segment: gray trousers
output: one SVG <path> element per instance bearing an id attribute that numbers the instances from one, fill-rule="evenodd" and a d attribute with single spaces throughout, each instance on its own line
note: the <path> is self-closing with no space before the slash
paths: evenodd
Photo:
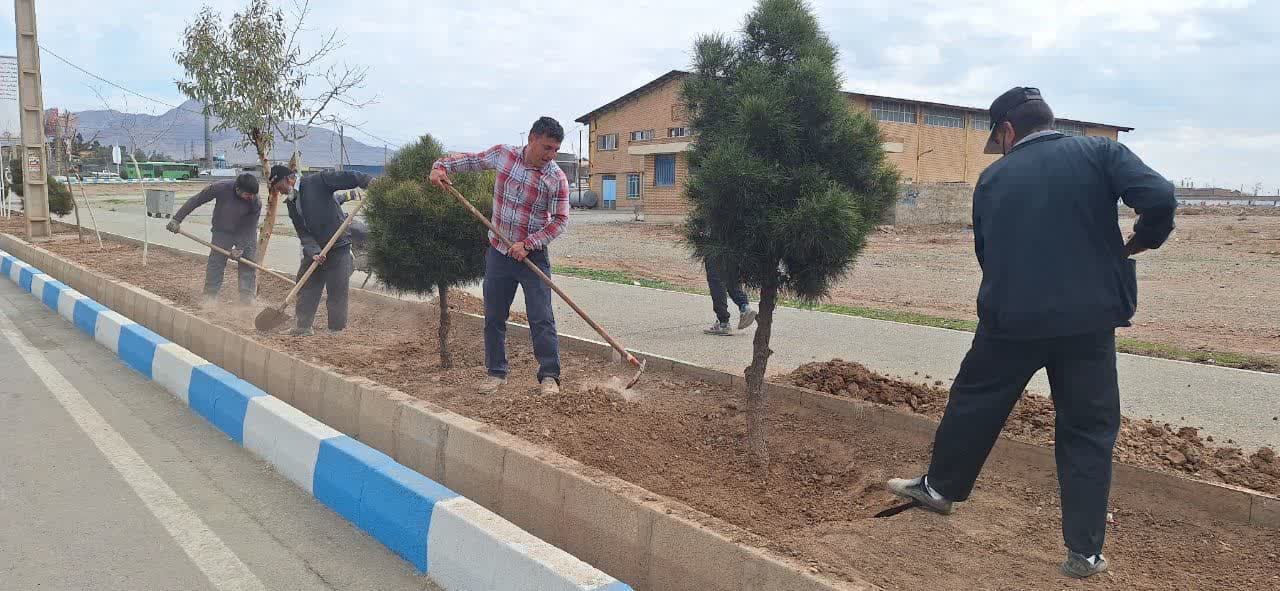
<path id="1" fill-rule="evenodd" d="M 329 253 L 324 264 L 320 265 L 303 286 L 298 295 L 295 311 L 298 328 L 308 328 L 312 326 L 323 292 L 327 291 L 328 329 L 336 331 L 343 330 L 347 325 L 348 310 L 349 280 L 354 271 L 354 262 L 350 246 L 332 249 Z M 310 258 L 303 258 L 297 276 L 299 280 L 313 262 Z"/>
<path id="2" fill-rule="evenodd" d="M 207 298 L 213 298 L 217 296 L 223 284 L 225 270 L 228 260 L 226 256 L 211 250 L 207 261 L 204 294 Z M 228 251 L 234 246 L 242 250 L 242 257 L 253 259 L 256 255 L 256 233 L 251 233 L 240 237 L 235 234 L 213 231 L 211 243 Z M 256 294 L 256 270 L 251 266 L 237 263 L 238 284 L 240 299 L 243 303 L 252 303 Z"/>

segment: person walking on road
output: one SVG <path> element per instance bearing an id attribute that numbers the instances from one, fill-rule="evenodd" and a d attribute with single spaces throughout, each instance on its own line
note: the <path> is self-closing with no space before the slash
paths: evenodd
<path id="1" fill-rule="evenodd" d="M 332 334 L 346 329 L 348 313 L 349 280 L 354 271 L 352 244 L 367 234 L 367 228 L 358 219 L 348 226 L 346 235 L 339 238 L 327 254 L 322 256 L 320 252 L 347 218 L 341 205 L 352 197 L 349 192 L 339 199 L 334 192 L 368 188 L 373 178 L 363 173 L 349 171 L 316 173 L 303 178 L 295 191 L 296 173 L 285 165 L 272 166 L 271 179 L 273 188 L 285 195 L 289 216 L 302 247 L 302 258 L 297 276 L 300 280 L 314 260 L 320 263 L 299 292 L 295 308 L 297 325 L 290 333 L 295 336 L 312 336 L 312 326 L 323 294 L 327 291 L 327 329 Z"/>
<path id="2" fill-rule="evenodd" d="M 1111 480 L 1113 450 L 1121 419 L 1114 329 L 1129 325 L 1137 304 L 1136 264 L 1132 256 L 1161 246 L 1173 230 L 1176 205 L 1173 186 L 1119 142 L 1097 137 L 1069 137 L 1054 130 L 1054 113 L 1036 88 L 1015 87 L 998 97 L 989 108 L 992 130 L 985 152 L 1004 155 L 981 174 L 972 200 L 976 256 L 983 272 L 977 302 L 980 325 L 954 382 L 945 413 L 935 436 L 932 460 L 924 477 L 889 480 L 888 490 L 939 514 L 951 514 L 954 503 L 967 500 L 1005 421 L 1033 375 L 1043 367 L 1047 372 L 1056 414 L 1055 450 L 1061 499 L 1061 521 L 1067 557 L 1060 570 L 1069 577 L 1086 578 L 1109 569 L 1103 550 Z M 1117 220 L 1117 197 L 1139 214 L 1131 236 L 1126 243 Z"/>
<path id="3" fill-rule="evenodd" d="M 706 276 L 713 304 L 713 311 L 717 319 L 704 333 L 717 336 L 729 336 L 733 334 L 729 322 L 731 318 L 727 304 L 730 299 L 737 305 L 740 314 L 737 329 L 744 330 L 752 325 L 757 317 L 757 312 L 752 309 L 748 297 L 737 278 L 736 269 L 718 270 L 710 258 L 705 263 Z"/>
<path id="4" fill-rule="evenodd" d="M 183 204 L 165 227 L 171 232 L 178 233 L 184 220 L 196 209 L 210 201 L 215 201 L 212 216 L 212 243 L 218 247 L 255 261 L 258 222 L 262 207 L 259 197 L 259 181 L 254 175 L 245 173 L 232 180 L 218 181 L 210 184 Z M 205 284 L 203 294 L 205 303 L 210 304 L 215 301 L 222 286 L 228 257 L 212 250 L 207 258 Z M 253 305 L 256 294 L 256 270 L 249 265 L 239 264 L 237 271 L 241 305 Z"/>
<path id="5" fill-rule="evenodd" d="M 479 387 L 483 393 L 493 393 L 506 384 L 509 368 L 505 345 L 507 322 L 517 287 L 523 289 L 535 356 L 540 366 L 537 376 L 543 395 L 559 393 L 561 368 L 558 337 L 552 304 L 552 290 L 524 264 L 526 257 L 550 277 L 551 267 L 548 245 L 567 228 L 569 213 L 568 180 L 555 161 L 565 131 L 555 119 L 542 117 L 533 124 L 524 147 L 497 145 L 481 153 L 461 153 L 439 159 L 433 165 L 429 180 L 438 186 L 450 184 L 448 173 L 487 170 L 497 170 L 491 222 L 515 245 L 510 250 L 491 233 L 483 286 L 485 313 L 485 354 L 488 377 Z"/>

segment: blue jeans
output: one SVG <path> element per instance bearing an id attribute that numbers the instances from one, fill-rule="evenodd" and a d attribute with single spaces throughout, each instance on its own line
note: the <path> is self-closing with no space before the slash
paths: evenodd
<path id="1" fill-rule="evenodd" d="M 548 377 L 559 380 L 561 371 L 558 338 L 552 304 L 552 290 L 526 265 L 490 248 L 487 254 L 483 294 L 485 309 L 485 345 L 486 365 L 489 375 L 506 378 L 509 368 L 505 345 L 508 318 L 517 287 L 523 290 L 525 297 L 526 314 L 529 320 L 535 356 L 539 363 L 538 382 Z M 547 250 L 532 252 L 528 258 L 550 277 L 551 269 Z"/>

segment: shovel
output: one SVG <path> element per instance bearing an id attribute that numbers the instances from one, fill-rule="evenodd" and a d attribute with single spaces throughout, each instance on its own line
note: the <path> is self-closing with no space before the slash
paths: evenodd
<path id="1" fill-rule="evenodd" d="M 523 262 L 544 282 L 564 300 L 567 304 L 620 354 L 628 363 L 637 368 L 637 371 L 624 388 L 629 390 L 638 382 L 646 367 L 647 361 L 639 360 L 629 352 L 592 319 L 532 261 L 526 257 Z M 513 248 L 513 242 L 499 231 L 494 225 L 461 194 L 449 184 L 445 184 L 447 191 L 477 219 L 481 222 L 508 248 Z"/>
<path id="2" fill-rule="evenodd" d="M 287 321 L 289 317 L 285 310 L 321 263 L 317 260 L 313 260 L 313 262 L 291 290 L 278 308 L 269 307 L 262 310 L 255 319 L 255 326 L 258 331 L 268 332 L 274 330 Z M 320 257 L 325 257 L 337 241 L 346 234 L 347 229 L 366 202 L 362 197 L 354 210 L 347 217 L 320 252 Z"/>
<path id="3" fill-rule="evenodd" d="M 267 273 L 289 283 L 291 285 L 295 284 L 294 279 L 283 274 L 269 269 L 249 259 L 242 256 L 237 256 L 230 252 L 185 231 L 179 228 L 178 233 L 229 258 L 239 264 L 245 264 L 260 271 Z"/>

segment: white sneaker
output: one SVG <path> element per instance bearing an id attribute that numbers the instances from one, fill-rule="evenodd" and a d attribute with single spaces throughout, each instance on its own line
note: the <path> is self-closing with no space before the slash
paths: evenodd
<path id="1" fill-rule="evenodd" d="M 541 395 L 547 396 L 558 395 L 560 392 L 560 386 L 555 378 L 547 377 L 541 381 L 540 388 Z"/>
<path id="2" fill-rule="evenodd" d="M 738 330 L 744 330 L 752 325 L 756 320 L 759 314 L 749 307 L 741 311 L 740 318 L 738 326 Z"/>
<path id="3" fill-rule="evenodd" d="M 507 382 L 506 378 L 494 376 L 487 376 L 477 387 L 478 392 L 482 394 L 494 394 L 500 387 L 504 386 Z"/>

